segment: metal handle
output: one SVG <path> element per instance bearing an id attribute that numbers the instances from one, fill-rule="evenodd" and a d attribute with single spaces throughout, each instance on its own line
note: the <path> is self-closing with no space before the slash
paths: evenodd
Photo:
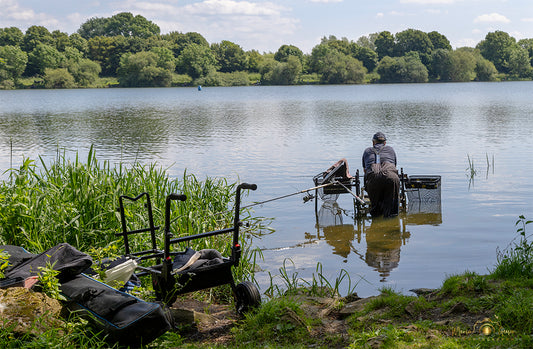
<path id="1" fill-rule="evenodd" d="M 256 184 L 242 183 L 238 186 L 242 189 L 249 189 L 255 191 L 257 189 L 257 185 Z"/>
<path id="2" fill-rule="evenodd" d="M 187 199 L 186 195 L 182 194 L 172 193 L 167 196 L 168 201 L 169 200 L 176 200 L 185 201 Z"/>

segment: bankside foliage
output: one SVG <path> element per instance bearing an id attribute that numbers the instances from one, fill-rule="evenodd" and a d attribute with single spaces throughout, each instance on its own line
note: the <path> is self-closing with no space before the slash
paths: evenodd
<path id="1" fill-rule="evenodd" d="M 533 79 L 533 39 L 517 40 L 504 31 L 491 32 L 474 48 L 466 47 L 453 49 L 445 35 L 434 31 L 428 33 L 414 29 L 408 29 L 395 34 L 385 31 L 361 37 L 355 42 L 345 38 L 325 37 L 307 55 L 294 45 L 283 45 L 274 53 L 260 53 L 256 50 L 244 51 L 239 45 L 226 40 L 210 44 L 201 34 L 192 32 L 187 33 L 173 32 L 161 35 L 159 26 L 140 15 L 123 12 L 108 18 L 92 18 L 81 25 L 77 32 L 69 35 L 58 30 L 50 31 L 42 26 L 32 26 L 24 33 L 16 27 L 0 28 L 0 88 L 19 88 L 28 86 L 20 81 L 28 77 L 32 87 L 58 88 L 97 87 L 97 77 L 114 77 L 122 87 L 147 86 L 177 86 L 200 83 L 217 86 L 260 84 L 273 85 L 292 85 L 312 82 L 326 84 L 355 84 L 371 82 L 488 81 L 505 78 L 516 79 Z"/>

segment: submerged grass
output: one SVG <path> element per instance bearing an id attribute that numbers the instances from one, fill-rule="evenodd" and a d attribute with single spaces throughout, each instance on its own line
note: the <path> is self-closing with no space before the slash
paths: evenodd
<path id="1" fill-rule="evenodd" d="M 327 297 L 340 297 L 340 291 L 341 285 L 347 284 L 347 294 L 353 294 L 357 286 L 364 278 L 359 275 L 359 279 L 353 282 L 349 272 L 344 269 L 340 270 L 338 276 L 333 278 L 333 282 L 324 274 L 322 265 L 319 261 L 316 266 L 316 272 L 312 274 L 310 281 L 299 277 L 297 272 L 290 273 L 289 269 L 296 267 L 291 259 L 285 259 L 282 266 L 278 270 L 280 274 L 272 275 L 269 271 L 270 281 L 270 285 L 265 293 L 268 297 L 273 298 L 289 295 L 301 294 L 304 293 L 312 296 Z"/>

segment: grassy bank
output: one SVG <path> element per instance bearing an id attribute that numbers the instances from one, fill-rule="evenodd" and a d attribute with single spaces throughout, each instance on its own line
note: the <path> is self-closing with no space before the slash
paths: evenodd
<path id="1" fill-rule="evenodd" d="M 533 243 L 525 230 L 531 222 L 520 216 L 517 222 L 517 235 L 507 248 L 498 252 L 497 265 L 493 267 L 488 275 L 480 275 L 469 271 L 447 277 L 439 289 L 415 289 L 416 296 L 408 296 L 386 288 L 378 296 L 360 299 L 354 294 L 343 297 L 335 296 L 338 282 L 324 283 L 319 268 L 311 283 L 289 276 L 282 267 L 279 275 L 285 282 L 284 290 L 276 289 L 270 302 L 266 304 L 256 313 L 250 315 L 233 330 L 234 338 L 231 346 L 247 348 L 258 347 L 321 348 L 533 348 Z M 351 282 L 342 271 L 336 281 Z M 320 311 L 307 309 L 321 302 Z M 325 302 L 319 297 L 328 297 L 332 301 Z"/>
<path id="2" fill-rule="evenodd" d="M 215 347 L 262 348 L 528 348 L 533 346 L 533 244 L 526 230 L 531 221 L 522 216 L 516 222 L 516 237 L 507 248 L 497 252 L 497 263 L 486 276 L 470 272 L 447 277 L 438 290 L 416 290 L 416 296 L 408 296 L 391 289 L 382 289 L 380 295 L 363 299 L 356 296 L 358 279 L 352 279 L 347 271 L 341 270 L 335 280 L 325 279 L 320 262 L 310 282 L 287 272 L 287 261 L 272 278 L 271 288 L 263 290 L 266 299 L 260 308 L 199 339 L 191 335 L 188 326 L 167 333 L 146 347 L 155 348 L 211 348 Z M 0 184 L 0 243 L 22 246 L 31 252 L 37 253 L 62 242 L 67 242 L 85 252 L 105 253 L 112 246 L 119 247 L 112 253 L 120 253 L 121 240 L 114 234 L 121 231 L 117 209 L 120 194 L 135 196 L 142 192 L 150 193 L 154 209 L 154 219 L 159 226 L 164 220 L 164 202 L 167 194 L 174 192 L 187 194 L 187 202 L 172 205 L 173 230 L 176 235 L 189 234 L 226 227 L 232 224 L 235 184 L 222 179 L 199 179 L 185 172 L 181 178 L 169 178 L 166 171 L 156 165 L 113 166 L 107 162 L 100 163 L 91 150 L 84 161 L 59 155 L 52 164 L 26 159 L 19 168 L 10 170 Z M 46 330 L 40 335 L 14 334 L 12 326 L 0 325 L 0 344 L 6 348 L 105 348 L 109 347 L 84 321 L 74 318 Z M 249 239 L 241 241 L 246 252 L 235 274 L 236 280 L 253 279 L 256 255 L 247 248 Z M 228 288 L 223 288 L 187 295 L 211 303 L 232 303 Z M 211 238 L 200 242 L 194 249 L 213 248 L 228 253 L 228 238 Z M 143 207 L 127 206 L 127 213 L 132 225 L 146 225 Z M 244 236 L 260 232 L 262 219 L 243 211 L 242 219 L 251 225 L 245 231 Z M 148 244 L 144 238 L 135 236 L 134 247 Z M 149 286 L 139 292 L 149 300 L 151 293 Z M 341 296 L 338 292 L 346 283 L 350 294 Z"/>

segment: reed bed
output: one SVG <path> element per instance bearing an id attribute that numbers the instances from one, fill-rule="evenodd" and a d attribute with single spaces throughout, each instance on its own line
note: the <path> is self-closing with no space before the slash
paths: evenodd
<path id="1" fill-rule="evenodd" d="M 144 165 L 138 163 L 127 167 L 122 164 L 112 166 L 109 161 L 99 162 L 91 148 L 85 163 L 80 161 L 77 155 L 71 161 L 62 153 L 48 166 L 42 158 L 37 161 L 25 159 L 19 169 L 9 169 L 8 180 L 0 182 L 0 244 L 5 244 L 21 246 L 34 253 L 41 252 L 62 242 L 66 242 L 85 252 L 115 244 L 121 253 L 122 237 L 115 235 L 122 231 L 118 209 L 120 195 L 136 196 L 144 191 L 150 194 L 154 213 L 154 223 L 161 227 L 158 232 L 158 247 L 163 248 L 163 227 L 166 195 L 174 192 L 187 195 L 187 201 L 172 202 L 171 211 L 172 222 L 171 230 L 175 236 L 225 228 L 233 224 L 234 206 L 236 184 L 223 179 L 207 178 L 201 181 L 193 175 L 185 172 L 181 178 L 170 178 L 166 170 L 154 164 Z M 142 205 L 127 204 L 125 210 L 129 230 L 148 227 L 146 208 Z M 229 251 L 231 236 L 224 235 L 195 241 L 189 247 L 194 249 L 213 248 L 225 253 Z M 246 274 L 254 269 L 247 259 L 254 260 L 253 252 L 246 250 L 249 239 L 243 238 L 241 242 L 246 251 L 238 273 Z M 136 234 L 132 236 L 131 243 L 132 251 L 150 248 L 149 235 Z M 252 217 L 249 211 L 243 210 L 240 219 L 247 222 L 248 231 L 261 229 L 261 219 Z M 241 237 L 250 235 L 243 230 Z"/>

